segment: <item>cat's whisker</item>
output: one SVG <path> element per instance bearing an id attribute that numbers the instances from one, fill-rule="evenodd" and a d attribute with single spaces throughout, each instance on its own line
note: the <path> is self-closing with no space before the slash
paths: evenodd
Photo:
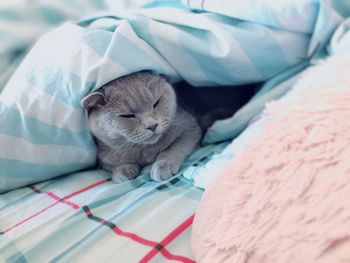
<path id="1" fill-rule="evenodd" d="M 126 140 L 125 141 L 123 144 L 119 145 L 118 146 L 119 149 L 123 149 L 123 147 L 131 145 L 130 144 L 130 142 Z"/>

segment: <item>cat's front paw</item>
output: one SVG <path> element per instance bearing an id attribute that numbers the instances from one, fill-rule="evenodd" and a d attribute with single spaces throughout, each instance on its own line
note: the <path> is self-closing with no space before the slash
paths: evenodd
<path id="1" fill-rule="evenodd" d="M 178 172 L 178 167 L 177 167 L 169 161 L 165 160 L 158 160 L 152 165 L 151 174 L 151 178 L 156 181 L 161 181 L 166 180 L 173 176 L 174 174 Z"/>
<path id="2" fill-rule="evenodd" d="M 123 164 L 123 165 L 116 167 L 113 171 L 112 176 L 112 180 L 114 183 L 118 183 L 118 184 L 126 182 L 135 178 L 139 173 L 140 168 L 139 167 L 137 164 Z"/>

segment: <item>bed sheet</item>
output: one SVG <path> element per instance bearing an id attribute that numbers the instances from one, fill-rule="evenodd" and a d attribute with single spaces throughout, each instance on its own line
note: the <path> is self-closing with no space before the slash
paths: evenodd
<path id="1" fill-rule="evenodd" d="M 185 171 L 204 164 L 210 160 L 212 156 L 223 148 L 221 144 L 202 147 L 186 160 L 178 175 L 165 182 L 154 182 L 149 179 L 149 167 L 145 168 L 137 179 L 123 184 L 113 184 L 110 180 L 110 173 L 103 170 L 89 170 L 72 174 L 9 192 L 0 196 L 0 262 L 136 262 L 194 262 L 190 249 L 190 231 L 194 214 L 202 195 L 202 190 L 194 186 L 193 182 L 181 176 Z"/>
<path id="2" fill-rule="evenodd" d="M 195 209 L 201 196 L 202 192 L 193 186 L 191 182 L 182 177 L 177 177 L 167 182 L 159 184 L 140 180 L 128 185 L 117 185 L 111 183 L 108 175 L 102 171 L 90 171 L 75 174 L 15 191 L 1 198 L 2 203 L 0 219 L 1 224 L 0 243 L 0 262 L 163 262 L 167 260 L 174 260 L 180 262 L 193 262 L 189 247 L 189 231 L 193 218 Z"/>

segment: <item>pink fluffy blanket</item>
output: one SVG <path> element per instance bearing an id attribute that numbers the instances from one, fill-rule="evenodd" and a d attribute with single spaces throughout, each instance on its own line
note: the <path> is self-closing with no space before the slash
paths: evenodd
<path id="1" fill-rule="evenodd" d="M 308 69 L 290 93 L 281 100 L 268 104 L 264 115 L 261 120 L 264 124 L 263 132 L 256 138 L 256 142 L 227 166 L 221 174 L 206 191 L 194 221 L 192 236 L 192 249 L 197 262 L 309 262 L 350 262 L 350 54 L 341 54 L 330 58 Z"/>

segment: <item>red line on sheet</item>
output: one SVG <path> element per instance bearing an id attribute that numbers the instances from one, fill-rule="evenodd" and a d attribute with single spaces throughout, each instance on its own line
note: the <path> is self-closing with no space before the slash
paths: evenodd
<path id="1" fill-rule="evenodd" d="M 159 243 L 149 240 L 145 239 L 133 233 L 129 232 L 125 232 L 120 229 L 121 228 L 116 227 L 112 229 L 116 234 L 122 236 L 127 237 L 139 243 L 149 246 L 153 247 L 157 245 Z"/>
<path id="2" fill-rule="evenodd" d="M 32 187 L 31 187 L 34 192 L 43 193 L 47 195 L 53 199 L 62 203 L 64 203 L 72 207 L 77 210 L 77 209 L 81 209 L 79 208 L 81 207 L 73 203 L 62 198 L 61 198 L 55 194 L 54 193 L 45 191 L 43 192 L 38 191 L 33 185 Z"/>
<path id="3" fill-rule="evenodd" d="M 191 215 L 191 216 L 171 232 L 160 242 L 161 247 L 162 248 L 158 249 L 155 247 L 147 254 L 141 259 L 140 263 L 145 263 L 150 261 L 156 254 L 160 252 L 163 256 L 170 260 L 175 260 L 187 263 L 192 262 L 196 262 L 188 258 L 180 256 L 174 256 L 169 254 L 167 249 L 165 247 L 181 234 L 189 227 L 193 224 L 194 215 Z"/>
<path id="4" fill-rule="evenodd" d="M 163 239 L 160 243 L 163 247 L 167 246 L 167 245 L 180 235 L 182 233 L 189 227 L 192 225 L 194 218 L 194 214 L 192 215 L 180 225 L 170 233 L 169 232 L 168 236 Z"/>
<path id="5" fill-rule="evenodd" d="M 119 236 L 130 238 L 132 240 L 142 245 L 145 245 L 150 246 L 156 249 L 160 246 L 164 251 L 165 252 L 161 254 L 169 259 L 181 261 L 186 263 L 193 262 L 193 261 L 183 256 L 174 255 L 171 253 L 159 243 L 143 238 L 140 236 L 134 233 L 129 232 L 125 232 L 123 231 L 113 223 L 97 216 L 94 216 L 88 206 L 86 206 L 86 205 L 81 208 L 84 210 L 86 216 L 90 219 L 96 222 L 106 226 L 110 228 L 115 233 Z"/>
<path id="6" fill-rule="evenodd" d="M 71 194 L 64 197 L 61 199 L 68 199 L 74 196 L 91 189 L 95 187 L 105 183 L 111 180 L 107 179 L 103 179 L 105 180 L 101 180 L 95 183 L 90 185 L 75 192 L 71 193 Z"/>
<path id="7" fill-rule="evenodd" d="M 186 257 L 177 255 L 170 254 L 168 250 L 166 249 L 161 249 L 160 252 L 164 257 L 170 260 L 181 261 L 179 262 L 190 263 L 195 263 L 195 261 Z"/>
<path id="8" fill-rule="evenodd" d="M 19 226 L 25 223 L 35 217 L 41 214 L 51 208 L 59 203 L 58 201 L 53 203 L 49 206 L 48 206 L 45 208 L 37 212 L 23 220 L 8 228 L 3 231 L 3 233 L 6 233 Z"/>
<path id="9" fill-rule="evenodd" d="M 127 237 L 136 242 L 154 248 L 140 261 L 145 263 L 152 259 L 159 251 L 166 259 L 187 263 L 195 263 L 195 261 L 183 256 L 173 254 L 164 247 L 171 242 L 183 232 L 192 224 L 194 215 L 190 217 L 170 233 L 159 243 L 146 239 L 134 233 L 122 231 L 121 229 L 112 223 L 101 218 L 95 217 L 88 208 L 86 205 L 84 211 L 87 217 L 103 225 L 109 226 L 113 224 L 112 231 L 119 236 Z M 31 188 L 33 192 L 40 193 L 44 194 L 57 201 L 47 207 L 37 212 L 29 217 L 6 229 L 1 233 L 6 233 L 15 228 L 21 225 L 35 217 L 43 213 L 59 203 L 63 203 L 71 207 L 76 210 L 84 208 L 72 202 L 65 200 L 67 199 L 100 185 L 105 183 L 110 180 L 106 179 L 97 182 L 61 198 L 52 192 L 46 191 L 41 191 L 33 186 Z M 161 247 L 160 249 L 157 249 L 157 245 Z"/>
<path id="10" fill-rule="evenodd" d="M 91 189 L 108 181 L 108 179 L 104 179 L 79 190 L 68 195 L 62 198 L 60 198 L 51 192 L 42 192 L 57 201 L 42 209 L 12 226 L 4 230 L 3 233 L 7 233 L 12 230 L 23 224 L 27 222 L 51 208 L 55 206 L 60 203 L 64 203 L 74 208 L 74 209 L 78 209 L 80 207 L 79 206 L 70 202 L 65 200 L 71 197 Z M 36 187 L 31 187 L 32 191 L 34 192 L 38 191 L 38 193 L 42 193 L 35 188 Z"/>

